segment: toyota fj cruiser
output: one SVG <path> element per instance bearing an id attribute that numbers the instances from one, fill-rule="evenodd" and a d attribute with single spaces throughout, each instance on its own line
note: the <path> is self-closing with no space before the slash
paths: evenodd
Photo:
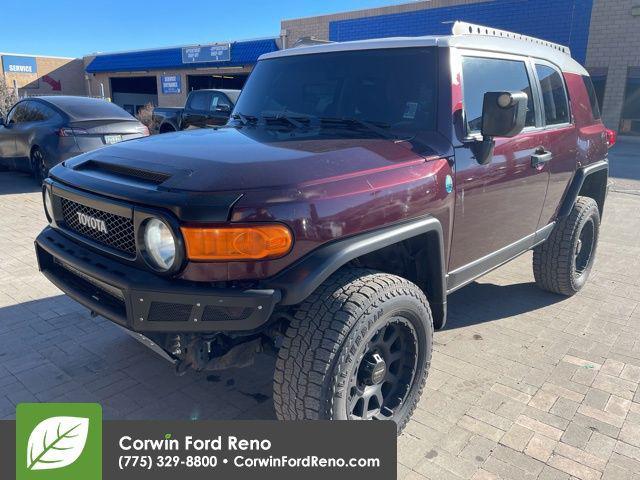
<path id="1" fill-rule="evenodd" d="M 380 39 L 294 48 L 261 56 L 226 126 L 127 142 L 76 157 L 52 169 L 43 193 L 49 225 L 35 240 L 40 271 L 72 298 L 125 329 L 176 365 L 177 369 L 213 370 L 250 364 L 258 351 L 273 351 L 277 356 L 274 383 L 274 406 L 280 419 L 391 419 L 402 430 L 421 396 L 432 354 L 433 330 L 445 326 L 447 295 L 524 252 L 533 249 L 533 273 L 540 288 L 563 295 L 573 295 L 584 286 L 593 264 L 606 193 L 608 133 L 601 122 L 590 76 L 562 46 L 508 32 L 457 22 L 451 36 Z"/>

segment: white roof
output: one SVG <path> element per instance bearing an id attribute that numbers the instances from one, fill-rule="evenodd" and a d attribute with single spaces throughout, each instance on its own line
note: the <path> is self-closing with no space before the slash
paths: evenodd
<path id="1" fill-rule="evenodd" d="M 588 75 L 587 71 L 571 57 L 569 48 L 543 40 L 497 29 L 460 22 L 456 22 L 453 27 L 452 35 L 438 36 L 404 37 L 383 38 L 344 42 L 338 42 L 293 48 L 268 53 L 260 56 L 258 60 L 287 56 L 358 50 L 433 46 L 438 47 L 454 47 L 475 50 L 528 56 L 546 60 L 557 65 L 563 71 L 583 75 Z"/>

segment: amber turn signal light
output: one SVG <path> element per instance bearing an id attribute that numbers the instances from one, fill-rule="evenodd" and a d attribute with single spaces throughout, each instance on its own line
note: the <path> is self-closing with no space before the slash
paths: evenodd
<path id="1" fill-rule="evenodd" d="M 187 256 L 190 260 L 201 261 L 213 261 L 232 260 L 239 261 L 268 259 L 280 257 L 288 253 L 293 243 L 293 237 L 291 232 L 285 225 L 270 225 L 203 227 L 185 226 L 181 227 L 186 246 Z"/>

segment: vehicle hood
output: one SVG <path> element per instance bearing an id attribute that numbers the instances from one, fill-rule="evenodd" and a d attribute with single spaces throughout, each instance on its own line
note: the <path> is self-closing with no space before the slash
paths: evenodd
<path id="1" fill-rule="evenodd" d="M 78 175 L 95 176 L 100 174 L 88 167 L 88 162 L 100 166 L 108 166 L 126 167 L 130 172 L 141 171 L 162 174 L 163 181 L 153 186 L 155 190 L 194 192 L 240 192 L 253 189 L 271 189 L 317 182 L 345 175 L 358 174 L 416 160 L 449 154 L 450 145 L 439 135 L 435 133 L 420 142 L 391 140 L 384 138 L 345 138 L 344 134 L 337 136 L 309 137 L 299 133 L 252 127 L 239 128 L 226 127 L 217 129 L 204 129 L 158 135 L 121 143 L 82 155 L 66 162 L 64 168 L 74 170 L 74 181 L 82 181 Z M 65 177 L 64 173 L 55 168 L 51 175 Z"/>

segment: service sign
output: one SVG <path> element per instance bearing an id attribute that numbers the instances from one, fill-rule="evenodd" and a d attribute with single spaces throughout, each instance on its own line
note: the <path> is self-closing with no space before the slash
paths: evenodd
<path id="1" fill-rule="evenodd" d="M 36 57 L 15 56 L 5 55 L 2 58 L 3 69 L 5 73 L 37 74 L 37 66 Z"/>
<path id="2" fill-rule="evenodd" d="M 161 76 L 161 85 L 162 93 L 166 95 L 169 94 L 181 94 L 181 75 L 169 75 L 167 76 Z"/>
<path id="3" fill-rule="evenodd" d="M 202 46 L 182 47 L 182 64 L 215 62 L 223 62 L 230 61 L 231 57 L 230 50 L 230 43 L 220 44 Z"/>

